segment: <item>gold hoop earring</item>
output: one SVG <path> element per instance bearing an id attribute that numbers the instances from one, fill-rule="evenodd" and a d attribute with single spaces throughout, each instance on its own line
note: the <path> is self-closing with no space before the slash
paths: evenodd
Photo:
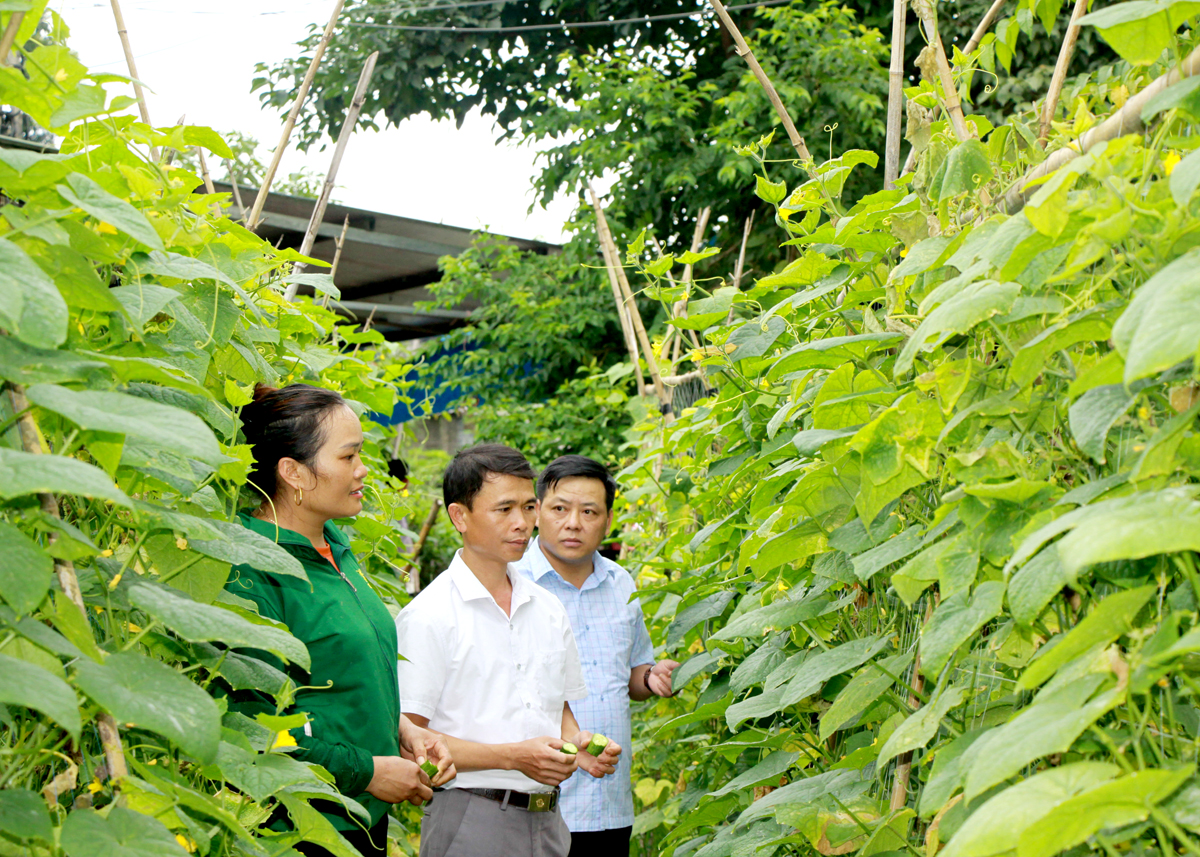
<path id="1" fill-rule="evenodd" d="M 303 497 L 303 493 L 302 489 L 296 488 L 294 494 L 294 499 L 295 505 L 300 506 L 302 503 Z"/>

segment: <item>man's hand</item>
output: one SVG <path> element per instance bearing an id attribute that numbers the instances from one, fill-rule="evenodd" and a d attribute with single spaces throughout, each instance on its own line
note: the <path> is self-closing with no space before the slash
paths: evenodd
<path id="1" fill-rule="evenodd" d="M 563 753 L 561 749 L 565 741 L 548 736 L 543 736 L 510 745 L 512 767 L 541 784 L 556 787 L 569 778 L 576 768 L 576 756 Z"/>
<path id="2" fill-rule="evenodd" d="M 681 664 L 673 660 L 665 659 L 654 664 L 650 669 L 648 677 L 648 683 L 651 690 L 655 695 L 662 697 L 670 697 L 672 693 L 672 673 Z"/>
<path id="3" fill-rule="evenodd" d="M 400 715 L 399 736 L 402 757 L 419 765 L 427 759 L 438 767 L 438 772 L 432 779 L 432 785 L 441 786 L 458 775 L 446 743 L 441 735 L 411 722 L 405 715 Z"/>
<path id="4" fill-rule="evenodd" d="M 367 787 L 366 791 L 375 797 L 392 804 L 407 801 L 415 806 L 419 806 L 433 796 L 430 780 L 415 762 L 396 756 L 374 756 L 374 775 Z"/>
<path id="5" fill-rule="evenodd" d="M 622 748 L 615 742 L 610 740 L 599 756 L 592 756 L 581 749 L 577 757 L 577 766 L 594 777 L 599 778 L 615 773 L 616 768 Z M 587 742 L 577 745 L 583 748 L 590 740 L 590 733 Z"/>

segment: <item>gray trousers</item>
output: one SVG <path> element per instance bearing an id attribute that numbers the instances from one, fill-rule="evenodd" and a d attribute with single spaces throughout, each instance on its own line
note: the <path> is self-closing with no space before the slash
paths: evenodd
<path id="1" fill-rule="evenodd" d="M 548 812 L 534 812 L 510 806 L 502 811 L 500 802 L 452 788 L 437 793 L 425 810 L 421 827 L 420 857 L 567 857 L 571 843 L 570 832 L 558 809 Z"/>

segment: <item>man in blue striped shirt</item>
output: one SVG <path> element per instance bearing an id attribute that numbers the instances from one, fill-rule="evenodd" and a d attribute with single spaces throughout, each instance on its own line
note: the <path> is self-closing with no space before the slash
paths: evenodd
<path id="1" fill-rule="evenodd" d="M 616 775 L 602 776 L 613 771 L 579 749 L 577 773 L 562 784 L 562 813 L 572 835 L 570 857 L 628 854 L 634 816 L 630 771 L 632 743 L 629 699 L 638 701 L 672 694 L 671 675 L 678 663 L 669 659 L 656 663 L 639 601 L 633 579 L 621 566 L 599 555 L 598 548 L 611 528 L 616 483 L 602 464 L 583 456 L 571 455 L 556 459 L 542 473 L 537 484 L 539 534 L 516 566 L 520 572 L 554 594 L 566 608 L 577 642 L 588 692 L 586 700 L 569 700 L 581 728 L 604 735 L 624 748 Z"/>

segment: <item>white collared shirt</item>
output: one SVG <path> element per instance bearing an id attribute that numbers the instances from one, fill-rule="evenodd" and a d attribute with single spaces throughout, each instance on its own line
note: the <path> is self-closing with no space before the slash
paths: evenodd
<path id="1" fill-rule="evenodd" d="M 654 652 L 632 577 L 624 568 L 596 553 L 593 558 L 593 571 L 579 589 L 554 570 L 535 538 L 522 559 L 513 565 L 524 577 L 537 583 L 558 598 L 566 609 L 576 636 L 589 695 L 585 701 L 571 700 L 572 709 L 581 729 L 602 733 L 623 747 L 615 773 L 599 780 L 580 770 L 562 784 L 562 814 L 572 833 L 600 831 L 631 826 L 634 821 L 631 775 L 633 757 L 629 686 L 631 670 L 636 666 L 654 664 Z"/>
<path id="2" fill-rule="evenodd" d="M 556 597 L 510 567 L 508 576 L 512 586 L 511 616 L 506 614 L 463 560 L 459 550 L 448 568 L 398 614 L 396 621 L 399 653 L 406 659 L 398 663 L 402 712 L 428 717 L 430 729 L 484 745 L 517 742 L 541 736 L 560 737 L 563 706 L 568 699 L 580 699 L 587 695 L 574 635 L 566 612 Z M 460 773 L 449 787 L 511 789 L 526 792 L 550 790 L 518 771 L 487 770 Z"/>

